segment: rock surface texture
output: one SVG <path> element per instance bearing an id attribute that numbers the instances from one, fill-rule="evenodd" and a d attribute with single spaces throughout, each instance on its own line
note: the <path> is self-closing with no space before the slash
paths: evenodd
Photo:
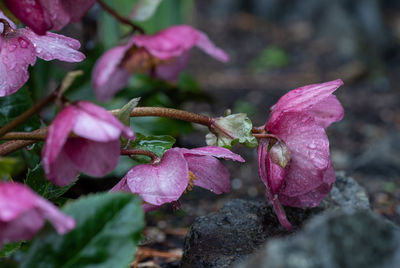
<path id="1" fill-rule="evenodd" d="M 243 261 L 252 253 L 263 246 L 268 239 L 290 235 L 299 230 L 305 221 L 309 218 L 324 211 L 324 214 L 329 211 L 338 213 L 344 211 L 349 213 L 360 210 L 369 210 L 369 203 L 367 195 L 364 189 L 357 184 L 353 179 L 345 176 L 344 173 L 337 172 L 337 180 L 330 194 L 323 202 L 320 207 L 311 209 L 285 208 L 289 219 L 294 228 L 292 232 L 289 232 L 279 224 L 271 206 L 265 201 L 259 201 L 233 200 L 224 205 L 220 211 L 201 217 L 197 218 L 191 227 L 185 239 L 184 250 L 181 267 L 230 267 Z M 258 267 L 256 266 L 245 266 L 248 267 Z"/>

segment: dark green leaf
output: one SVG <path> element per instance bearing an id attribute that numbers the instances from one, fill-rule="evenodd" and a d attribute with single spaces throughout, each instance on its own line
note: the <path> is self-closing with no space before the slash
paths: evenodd
<path id="1" fill-rule="evenodd" d="M 61 210 L 65 213 L 75 218 L 77 224 L 75 229 L 63 236 L 58 235 L 53 228 L 48 226 L 35 238 L 27 255 L 24 259 L 21 267 L 32 268 L 50 267 L 67 268 L 83 267 L 126 268 L 132 262 L 144 223 L 144 218 L 139 199 L 130 194 L 116 193 L 102 193 L 81 198 L 74 202 L 68 204 Z"/>
<path id="2" fill-rule="evenodd" d="M 20 248 L 22 243 L 20 242 L 16 243 L 11 243 L 3 245 L 2 249 L 0 251 L 0 258 L 6 257 L 10 255 L 14 252 Z"/>
<path id="3" fill-rule="evenodd" d="M 59 187 L 53 184 L 48 180 L 46 178 L 43 170 L 40 164 L 33 169 L 29 169 L 25 182 L 31 188 L 40 195 L 47 199 L 51 200 L 56 199 L 65 193 L 73 184 L 68 185 L 63 187 Z"/>
<path id="4" fill-rule="evenodd" d="M 33 105 L 31 97 L 25 86 L 15 93 L 11 95 L 0 98 L 0 127 L 11 121 L 31 107 Z M 24 123 L 13 130 L 15 131 L 32 131 L 39 128 L 40 124 L 38 116 L 33 116 Z"/>

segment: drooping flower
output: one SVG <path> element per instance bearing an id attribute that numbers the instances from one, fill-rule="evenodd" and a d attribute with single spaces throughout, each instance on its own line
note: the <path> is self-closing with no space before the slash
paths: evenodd
<path id="1" fill-rule="evenodd" d="M 29 77 L 28 68 L 29 65 L 33 66 L 36 61 L 36 56 L 48 61 L 56 59 L 68 62 L 81 62 L 85 57 L 82 53 L 78 51 L 80 44 L 77 40 L 61 35 L 48 32 L 41 36 L 37 35 L 28 28 L 24 28 L 16 29 L 15 25 L 0 11 L 0 29 L 1 33 L 0 38 L 0 97 L 9 95 L 15 92 L 25 84 Z"/>
<path id="2" fill-rule="evenodd" d="M 46 31 L 53 29 L 58 31 L 71 22 L 78 22 L 96 1 L 97 0 L 18 0 L 5 0 L 5 3 L 10 10 L 16 17 L 29 27 L 37 34 L 42 35 L 46 34 Z"/>
<path id="3" fill-rule="evenodd" d="M 335 179 L 335 174 L 329 152 L 329 142 L 325 129 L 332 123 L 341 120 L 344 114 L 343 107 L 332 93 L 344 83 L 340 79 L 329 82 L 305 86 L 291 91 L 286 94 L 274 105 L 269 119 L 265 127 L 265 133 L 272 134 L 275 138 L 260 140 L 258 150 L 259 174 L 266 187 L 266 191 L 268 198 L 273 205 L 279 220 L 284 227 L 290 230 L 291 226 L 281 205 L 297 207 L 316 207 L 330 191 Z"/>
<path id="4" fill-rule="evenodd" d="M 122 135 L 133 140 L 134 134 L 130 128 L 122 124 L 117 118 L 112 115 L 105 109 L 86 101 L 80 101 L 75 104 L 69 105 L 60 112 L 51 124 L 42 153 L 42 161 L 46 176 L 55 184 L 62 186 L 72 183 L 80 171 L 88 174 L 92 176 L 103 176 L 115 168 L 118 163 L 120 152 L 120 136 Z M 76 135 L 70 138 L 70 134 Z"/>
<path id="5" fill-rule="evenodd" d="M 46 219 L 50 221 L 59 234 L 64 234 L 75 227 L 75 223 L 74 219 L 61 213 L 53 204 L 36 194 L 26 186 L 20 183 L 4 182 L 0 182 L 0 250 L 4 243 L 13 242 L 30 239 L 43 227 Z"/>
<path id="6" fill-rule="evenodd" d="M 150 210 L 155 206 L 160 206 L 166 203 L 177 201 L 188 187 L 198 186 L 209 190 L 217 194 L 230 191 L 230 177 L 228 169 L 216 158 L 221 158 L 244 162 L 243 158 L 227 149 L 215 146 L 207 146 L 193 149 L 175 148 L 167 150 L 159 163 L 138 165 L 132 168 L 126 175 L 111 191 L 120 191 L 131 192 L 139 195 L 147 204 L 146 210 Z"/>
<path id="7" fill-rule="evenodd" d="M 172 81 L 176 80 L 181 70 L 185 68 L 189 60 L 189 51 L 192 47 L 196 46 L 211 56 L 223 62 L 228 61 L 229 57 L 224 51 L 214 45 L 204 33 L 186 25 L 177 25 L 161 31 L 153 35 L 134 35 L 127 44 L 115 47 L 105 52 L 97 62 L 94 69 L 92 77 L 92 83 L 97 97 L 101 100 L 106 100 L 110 98 L 127 84 L 131 74 L 135 72 L 146 72 L 153 70 L 156 77 L 167 80 Z"/>

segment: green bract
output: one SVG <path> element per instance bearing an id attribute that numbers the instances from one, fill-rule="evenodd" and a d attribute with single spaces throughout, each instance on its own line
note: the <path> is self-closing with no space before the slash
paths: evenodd
<path id="1" fill-rule="evenodd" d="M 240 113 L 229 115 L 224 117 L 214 118 L 214 122 L 210 128 L 211 132 L 206 135 L 206 143 L 209 145 L 214 145 L 227 148 L 231 148 L 236 142 L 238 142 L 252 148 L 258 145 L 256 138 L 252 134 L 252 123 L 245 113 Z"/>

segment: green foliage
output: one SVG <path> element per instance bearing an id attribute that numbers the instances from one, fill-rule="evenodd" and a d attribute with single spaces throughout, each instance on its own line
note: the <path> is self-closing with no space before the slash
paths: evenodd
<path id="1" fill-rule="evenodd" d="M 213 145 L 223 147 L 230 149 L 234 144 L 238 142 L 247 146 L 251 148 L 256 147 L 258 143 L 256 139 L 252 134 L 252 123 L 245 113 L 239 113 L 216 118 L 214 119 L 214 123 L 210 130 L 213 132 L 206 134 L 206 143 L 209 145 Z"/>
<path id="2" fill-rule="evenodd" d="M 61 268 L 74 267 L 83 267 L 126 268 L 133 259 L 144 223 L 144 217 L 139 199 L 130 194 L 116 193 L 104 193 L 84 197 L 68 204 L 61 211 L 73 217 L 76 221 L 76 228 L 63 236 L 57 234 L 53 228 L 48 226 L 35 238 L 26 256 L 23 260 L 21 267 L 33 267 L 37 268 L 46 267 L 57 267 Z"/>
<path id="3" fill-rule="evenodd" d="M 156 154 L 160 157 L 162 157 L 162 156 L 166 150 L 171 149 L 174 144 L 176 140 L 172 137 L 167 135 L 163 135 L 147 136 L 137 133 L 137 137 L 135 141 L 130 145 L 130 148 L 147 150 L 152 152 Z M 142 156 L 138 156 L 134 158 L 139 162 L 148 162 L 148 157 Z"/>
<path id="4" fill-rule="evenodd" d="M 39 163 L 35 168 L 28 170 L 27 176 L 24 182 L 27 185 L 37 193 L 45 198 L 49 200 L 55 200 L 61 196 L 66 192 L 67 192 L 69 188 L 73 186 L 73 184 L 67 185 L 69 186 L 59 187 L 53 184 L 48 180 L 46 178 L 42 167 Z"/>
<path id="5" fill-rule="evenodd" d="M 267 70 L 276 68 L 280 68 L 288 65 L 290 61 L 290 58 L 288 54 L 282 49 L 278 47 L 272 46 L 271 46 L 261 51 L 261 53 L 255 59 L 250 62 L 250 66 L 253 71 L 256 72 L 261 72 Z"/>
<path id="6" fill-rule="evenodd" d="M 0 251 L 0 258 L 7 257 L 9 256 L 20 248 L 22 243 L 20 242 L 16 243 L 11 243 L 3 245 L 2 249 Z"/>
<path id="7" fill-rule="evenodd" d="M 0 180 L 11 180 L 13 174 L 19 173 L 17 172 L 21 170 L 20 169 L 21 163 L 19 159 L 14 157 L 1 157 L 0 160 Z"/>
<path id="8" fill-rule="evenodd" d="M 11 121 L 31 107 L 32 107 L 33 103 L 30 94 L 25 86 L 24 86 L 15 93 L 11 95 L 0 98 L 0 127 Z M 40 127 L 39 117 L 35 115 L 19 126 L 14 131 L 32 131 Z"/>

